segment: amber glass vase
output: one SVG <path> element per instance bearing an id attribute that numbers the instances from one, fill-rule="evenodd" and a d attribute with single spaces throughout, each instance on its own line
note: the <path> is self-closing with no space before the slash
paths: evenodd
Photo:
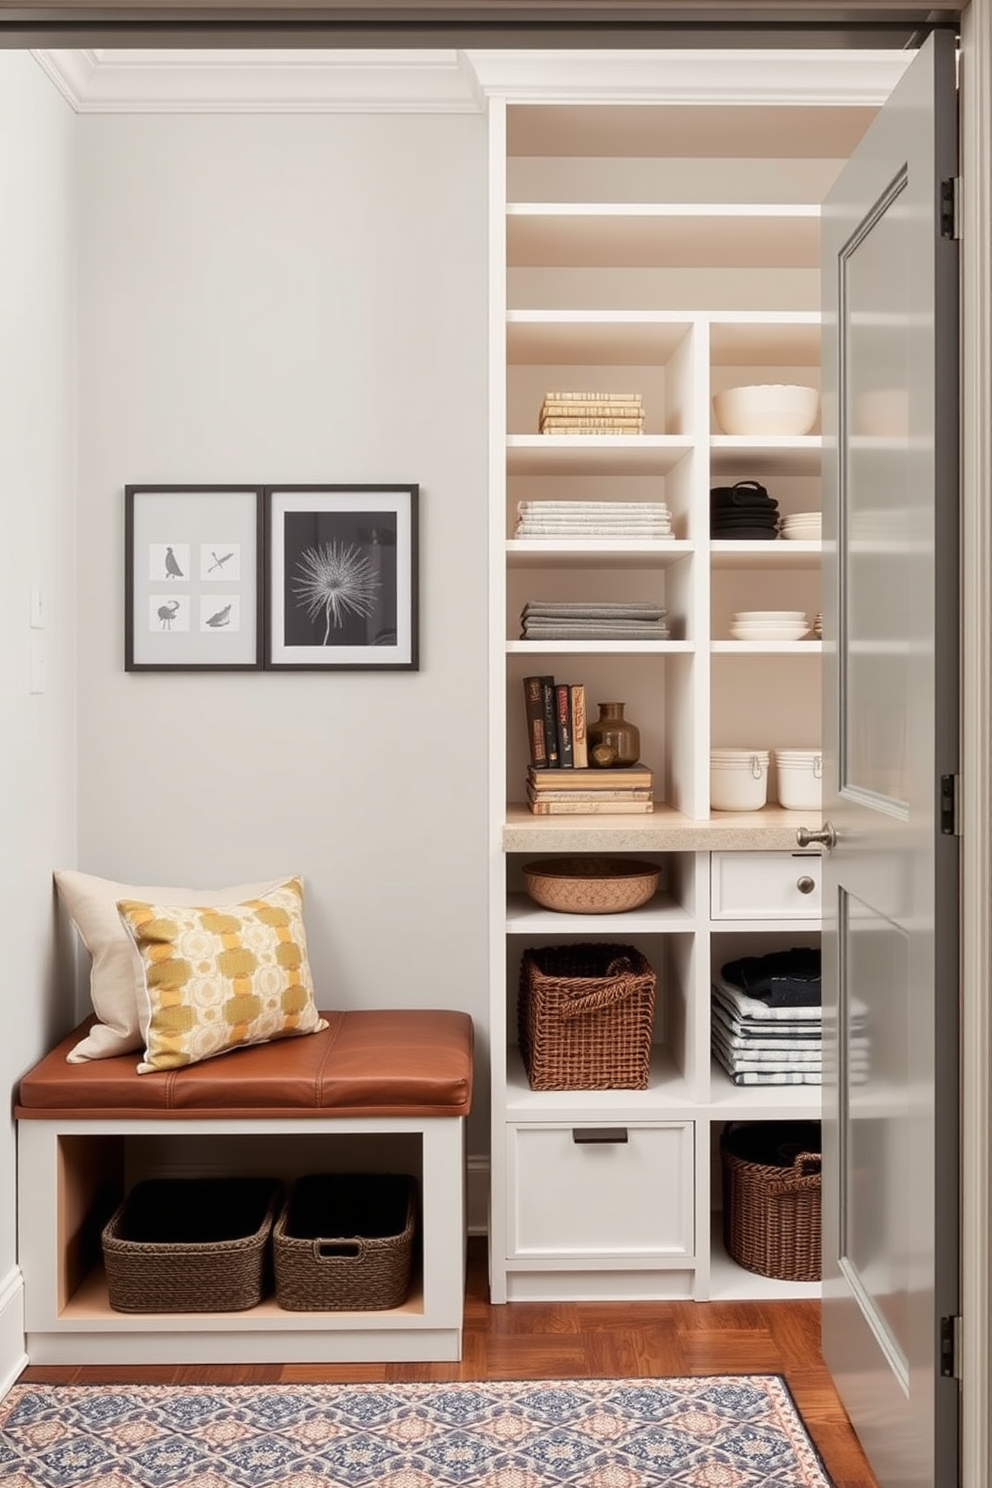
<path id="1" fill-rule="evenodd" d="M 599 718 L 587 726 L 588 753 L 590 766 L 602 768 L 622 768 L 631 766 L 638 762 L 640 755 L 640 735 L 638 727 L 624 716 L 625 703 L 617 702 L 602 702 L 598 704 L 600 712 Z"/>

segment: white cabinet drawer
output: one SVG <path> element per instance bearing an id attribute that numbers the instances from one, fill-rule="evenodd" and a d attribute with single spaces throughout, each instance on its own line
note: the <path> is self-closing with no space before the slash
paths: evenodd
<path id="1" fill-rule="evenodd" d="M 711 919 L 768 919 L 819 918 L 821 911 L 821 857 L 819 852 L 750 852 L 712 853 L 711 858 Z"/>
<path id="2" fill-rule="evenodd" d="M 590 1122 L 577 1125 L 518 1125 L 508 1129 L 508 1166 L 511 1255 L 605 1258 L 637 1255 L 690 1256 L 694 1253 L 693 1200 L 694 1126 L 689 1122 L 622 1125 Z"/>

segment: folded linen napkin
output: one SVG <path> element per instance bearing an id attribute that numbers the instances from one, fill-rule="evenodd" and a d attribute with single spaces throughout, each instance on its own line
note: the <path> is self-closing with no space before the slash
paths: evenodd
<path id="1" fill-rule="evenodd" d="M 519 513 L 530 512 L 565 513 L 595 511 L 642 514 L 667 514 L 669 509 L 666 502 L 584 501 L 547 500 L 519 500 L 516 505 Z"/>

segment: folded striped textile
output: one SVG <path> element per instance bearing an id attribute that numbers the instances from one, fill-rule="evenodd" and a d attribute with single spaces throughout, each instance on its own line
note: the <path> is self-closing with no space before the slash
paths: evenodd
<path id="1" fill-rule="evenodd" d="M 668 614 L 667 608 L 648 601 L 614 602 L 604 601 L 569 601 L 531 600 L 526 602 L 521 612 L 521 619 L 535 617 L 553 619 L 587 618 L 629 620 L 633 619 L 650 620 L 661 619 Z"/>
<path id="2" fill-rule="evenodd" d="M 822 1071 L 822 1060 L 783 1057 L 779 1058 L 743 1055 L 729 1050 L 717 1040 L 712 1043 L 712 1052 L 724 1068 L 733 1073 L 790 1073 L 804 1075 L 819 1075 Z M 869 1068 L 868 1061 L 861 1056 L 850 1061 L 849 1072 L 865 1075 Z"/>
<path id="3" fill-rule="evenodd" d="M 621 627 L 608 627 L 598 626 L 594 623 L 583 627 L 564 627 L 554 623 L 529 625 L 520 636 L 524 640 L 591 640 L 645 642 L 671 639 L 670 629 L 661 625 L 657 629 Z"/>
<path id="4" fill-rule="evenodd" d="M 534 540 L 557 541 L 584 539 L 593 539 L 599 542 L 606 540 L 622 540 L 629 542 L 671 541 L 675 536 L 670 527 L 647 526 L 625 527 L 619 524 L 598 526 L 561 524 L 555 525 L 522 523 L 514 530 L 513 537 L 518 540 Z"/>
<path id="5" fill-rule="evenodd" d="M 717 974 L 712 983 L 713 997 L 723 1003 L 731 1013 L 748 1020 L 756 1019 L 778 1024 L 792 1020 L 819 1024 L 822 1019 L 822 1008 L 818 1006 L 790 1006 L 772 1007 L 759 999 L 750 997 L 738 987 Z M 851 1021 L 852 1027 L 862 1027 L 867 1025 L 867 1009 L 860 1004 L 852 1008 Z"/>
<path id="6" fill-rule="evenodd" d="M 597 512 L 585 514 L 562 514 L 548 515 L 541 513 L 523 513 L 518 516 L 516 527 L 581 528 L 621 527 L 628 530 L 671 528 L 670 517 L 659 516 Z"/>
<path id="7" fill-rule="evenodd" d="M 731 1047 L 757 1049 L 772 1051 L 783 1048 L 807 1051 L 820 1056 L 822 1045 L 821 1032 L 818 1026 L 815 1031 L 808 1031 L 806 1026 L 800 1034 L 791 1028 L 784 1028 L 780 1031 L 754 1030 L 731 1019 L 715 1002 L 712 1011 L 714 1029 L 719 1029 L 721 1035 Z"/>

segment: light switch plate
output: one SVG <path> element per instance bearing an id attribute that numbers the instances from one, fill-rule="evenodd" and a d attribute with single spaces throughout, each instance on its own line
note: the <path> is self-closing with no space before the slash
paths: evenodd
<path id="1" fill-rule="evenodd" d="M 31 585 L 29 593 L 29 624 L 32 629 L 43 629 L 45 625 L 44 600 L 43 592 L 39 585 Z"/>

